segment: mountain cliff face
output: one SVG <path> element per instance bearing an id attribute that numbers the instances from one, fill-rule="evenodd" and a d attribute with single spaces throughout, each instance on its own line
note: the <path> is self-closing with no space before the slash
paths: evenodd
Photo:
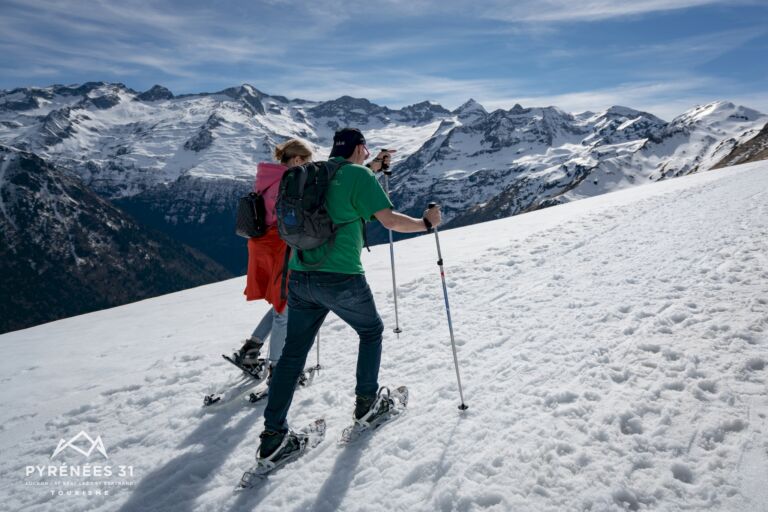
<path id="1" fill-rule="evenodd" d="M 0 332 L 22 328 L 44 322 L 113 306 L 220 280 L 232 275 L 222 267 L 202 254 L 162 234 L 147 229 L 95 194 L 77 180 L 31 153 L 0 145 L 0 273 L 3 277 L 0 286 L 4 300 L 0 304 Z"/>
<path id="2" fill-rule="evenodd" d="M 419 215 L 429 201 L 441 202 L 448 227 L 498 218 L 658 180 L 707 170 L 747 151 L 752 159 L 764 154 L 757 150 L 745 150 L 743 145 L 758 136 L 768 118 L 759 112 L 723 101 L 697 107 L 668 122 L 644 112 L 616 105 L 602 112 L 568 113 L 554 107 L 532 108 L 521 106 L 490 112 L 473 99 L 451 112 L 429 101 L 394 110 L 351 95 L 320 103 L 267 94 L 248 84 L 213 93 L 176 95 L 159 84 L 142 93 L 120 84 L 90 82 L 82 85 L 0 91 L 0 142 L 35 153 L 145 223 L 205 252 L 232 272 L 243 272 L 246 264 L 244 242 L 232 233 L 236 198 L 250 190 L 258 160 L 270 160 L 273 146 L 290 137 L 301 137 L 313 147 L 317 159 L 326 158 L 335 129 L 350 125 L 363 129 L 372 152 L 382 148 L 397 149 L 391 182 L 392 197 L 398 208 Z M 371 226 L 371 243 L 386 241 L 384 230 Z"/>
<path id="3" fill-rule="evenodd" d="M 753 162 L 768 159 L 768 123 L 755 137 L 734 146 L 730 153 L 712 168 L 715 169 L 745 163 Z"/>

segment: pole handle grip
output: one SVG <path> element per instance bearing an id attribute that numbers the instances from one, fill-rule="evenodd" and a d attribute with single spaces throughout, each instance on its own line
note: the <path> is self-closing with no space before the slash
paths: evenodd
<path id="1" fill-rule="evenodd" d="M 437 206 L 438 206 L 436 202 L 432 201 L 433 202 L 429 202 L 427 208 L 430 209 L 434 208 Z M 433 231 L 436 235 L 437 233 L 436 227 L 429 227 L 427 231 L 428 233 L 432 233 Z"/>

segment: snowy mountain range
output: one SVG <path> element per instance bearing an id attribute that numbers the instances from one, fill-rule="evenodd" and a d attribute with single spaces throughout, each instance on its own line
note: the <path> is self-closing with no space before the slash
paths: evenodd
<path id="1" fill-rule="evenodd" d="M 116 83 L 93 82 L 80 85 L 0 90 L 0 144 L 36 155 L 133 217 L 138 222 L 202 252 L 235 274 L 245 271 L 245 243 L 234 235 L 232 226 L 236 199 L 250 189 L 257 161 L 270 160 L 273 146 L 291 136 L 308 140 L 319 160 L 327 155 L 335 129 L 351 125 L 363 129 L 372 151 L 384 148 L 397 149 L 390 189 L 397 208 L 418 216 L 429 201 L 441 202 L 448 228 L 498 218 L 663 179 L 764 157 L 766 115 L 725 101 L 698 106 L 667 123 L 651 114 L 617 106 L 602 112 L 567 113 L 554 107 L 526 108 L 516 104 L 512 109 L 489 112 L 473 99 L 453 111 L 428 101 L 395 110 L 349 96 L 321 103 L 266 94 L 247 84 L 214 93 L 178 95 L 159 85 L 141 93 Z M 382 228 L 373 224 L 368 237 L 372 243 L 387 240 Z"/>
<path id="2" fill-rule="evenodd" d="M 494 219 L 659 180 L 711 169 L 737 147 L 756 136 L 768 121 L 768 117 L 758 112 L 726 102 L 719 102 L 695 108 L 668 123 L 648 113 L 616 106 L 599 113 L 570 114 L 553 107 L 541 108 L 524 108 L 518 105 L 507 111 L 501 110 L 489 113 L 472 101 L 458 109 L 458 119 L 445 120 L 435 134 L 400 166 L 392 181 L 395 203 L 414 212 L 431 198 L 439 198 L 449 219 L 448 227 Z"/>
<path id="3" fill-rule="evenodd" d="M 335 443 L 353 415 L 358 335 L 332 313 L 322 324 L 319 357 L 323 367 L 310 386 L 298 389 L 288 418 L 295 429 L 321 416 L 329 426 L 324 440 L 313 451 L 270 476 L 259 488 L 237 493 L 234 487 L 253 462 L 263 424 L 264 402 L 248 403 L 247 394 L 265 385 L 253 382 L 233 401 L 203 408 L 203 396 L 242 383 L 242 374 L 219 356 L 239 346 L 269 305 L 242 300 L 245 278 L 241 277 L 0 336 L 0 511 L 50 512 L 367 512 L 414 511 L 768 512 L 768 395 L 768 162 L 758 162 L 639 186 L 525 214 L 440 232 L 466 410 L 462 413 L 433 235 L 396 242 L 400 336 L 396 338 L 389 251 L 385 244 L 363 252 L 363 265 L 385 327 L 380 384 L 409 386 L 408 413 L 352 446 Z M 65 445 L 93 448 L 96 439 L 107 455 L 94 450 L 90 457 Z M 83 470 L 109 467 L 109 475 Z"/>

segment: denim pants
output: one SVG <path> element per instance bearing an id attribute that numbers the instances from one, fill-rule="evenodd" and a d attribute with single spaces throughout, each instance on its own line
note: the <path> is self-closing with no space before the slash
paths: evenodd
<path id="1" fill-rule="evenodd" d="M 269 364 L 274 367 L 277 363 L 281 355 L 284 346 L 287 326 L 288 308 L 285 309 L 282 314 L 277 313 L 274 308 L 270 308 L 253 331 L 252 336 L 264 342 L 268 335 L 270 340 L 269 351 Z"/>
<path id="2" fill-rule="evenodd" d="M 292 400 L 296 384 L 305 364 L 316 334 L 330 310 L 353 328 L 359 336 L 359 345 L 356 372 L 356 395 L 373 396 L 378 392 L 378 375 L 381 357 L 383 323 L 376 309 L 373 296 L 364 276 L 360 274 L 350 274 L 292 271 L 290 275 L 288 303 L 290 314 L 288 319 L 287 334 L 281 358 L 273 371 L 267 405 L 265 411 L 265 430 L 286 431 L 288 427 L 286 419 Z"/>

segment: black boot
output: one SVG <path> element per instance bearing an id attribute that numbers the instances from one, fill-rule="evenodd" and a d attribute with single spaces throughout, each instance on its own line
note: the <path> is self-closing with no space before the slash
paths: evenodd
<path id="1" fill-rule="evenodd" d="M 296 435 L 289 431 L 285 433 L 266 430 L 259 435 L 261 442 L 259 448 L 259 458 L 268 460 L 271 462 L 275 462 L 300 449 L 300 443 Z"/>
<path id="2" fill-rule="evenodd" d="M 236 354 L 235 360 L 244 366 L 249 368 L 258 367 L 260 352 L 264 342 L 257 338 L 252 337 L 247 339 L 242 347 Z"/>
<path id="3" fill-rule="evenodd" d="M 356 400 L 354 416 L 355 420 L 359 422 L 371 424 L 381 417 L 387 415 L 392 405 L 392 400 L 389 396 L 389 390 L 385 387 L 381 387 L 377 395 L 371 396 L 365 396 L 357 395 Z"/>
<path id="4" fill-rule="evenodd" d="M 367 414 L 374 402 L 377 396 L 367 396 L 357 395 L 355 404 L 354 419 L 359 420 Z"/>

